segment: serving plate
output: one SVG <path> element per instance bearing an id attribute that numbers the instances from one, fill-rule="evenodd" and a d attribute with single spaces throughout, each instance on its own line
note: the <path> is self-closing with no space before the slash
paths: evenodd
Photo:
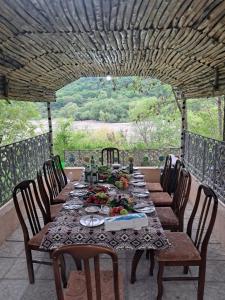
<path id="1" fill-rule="evenodd" d="M 82 189 L 87 187 L 87 184 L 79 183 L 75 183 L 74 186 L 75 189 Z"/>
<path id="2" fill-rule="evenodd" d="M 99 207 L 95 206 L 89 206 L 85 208 L 85 211 L 88 213 L 93 213 L 91 214 L 99 212 L 100 208 L 99 210 Z"/>
<path id="3" fill-rule="evenodd" d="M 137 173 L 136 173 L 133 175 L 134 179 L 143 179 L 144 177 L 144 175 Z"/>
<path id="4" fill-rule="evenodd" d="M 137 208 L 133 208 L 134 211 L 140 213 L 144 213 L 149 214 L 154 212 L 155 211 L 155 207 L 151 206 L 147 206 L 145 207 Z"/>
<path id="5" fill-rule="evenodd" d="M 102 225 L 104 222 L 104 218 L 103 216 L 92 214 L 94 215 L 88 215 L 81 217 L 80 222 L 80 224 L 86 227 L 96 227 Z"/>
<path id="6" fill-rule="evenodd" d="M 141 192 L 139 193 L 133 193 L 133 196 L 139 198 L 145 198 L 149 197 L 149 193 Z"/>
<path id="7" fill-rule="evenodd" d="M 77 210 L 83 207 L 83 204 L 78 203 L 74 203 L 66 202 L 68 203 L 63 204 L 63 208 L 69 210 Z"/>
<path id="8" fill-rule="evenodd" d="M 138 187 L 145 187 L 146 185 L 146 183 L 144 182 L 137 182 L 133 183 L 133 186 Z"/>

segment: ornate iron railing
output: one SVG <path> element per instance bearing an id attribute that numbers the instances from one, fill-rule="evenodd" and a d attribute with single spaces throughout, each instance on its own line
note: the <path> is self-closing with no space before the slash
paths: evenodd
<path id="1" fill-rule="evenodd" d="M 0 147 L 0 206 L 12 197 L 12 191 L 15 185 L 21 181 L 27 179 L 32 179 L 36 177 L 36 172 L 42 165 L 45 160 L 49 158 L 50 154 L 49 141 L 49 133 L 41 135 L 28 139 L 8 145 Z"/>
<path id="2" fill-rule="evenodd" d="M 123 165 L 128 165 L 128 158 L 133 156 L 134 160 L 134 164 L 137 166 L 156 166 L 158 167 L 162 165 L 165 158 L 167 154 L 172 153 L 176 155 L 180 155 L 180 148 L 168 148 L 166 149 L 156 149 L 134 150 L 120 150 L 120 163 Z M 93 156 L 96 162 L 99 163 L 101 162 L 101 149 L 96 149 L 94 150 L 75 150 L 73 151 L 69 150 L 65 150 L 64 153 L 65 162 L 65 166 L 69 167 L 70 166 L 84 166 L 86 158 Z"/>
<path id="3" fill-rule="evenodd" d="M 206 137 L 189 132 L 185 132 L 185 150 L 184 161 L 185 165 L 194 176 L 202 182 L 208 184 L 217 194 L 220 200 L 225 203 L 225 143 L 214 139 L 206 138 Z"/>

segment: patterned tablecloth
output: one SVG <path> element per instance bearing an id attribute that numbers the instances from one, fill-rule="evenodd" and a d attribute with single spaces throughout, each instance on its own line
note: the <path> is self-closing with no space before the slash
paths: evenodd
<path id="1" fill-rule="evenodd" d="M 148 226 L 143 228 L 140 230 L 130 229 L 126 229 L 118 231 L 104 231 L 104 224 L 100 226 L 91 228 L 82 226 L 80 223 L 80 218 L 86 214 L 83 208 L 79 210 L 67 210 L 63 208 L 55 219 L 50 225 L 42 241 L 41 246 L 42 249 L 49 250 L 57 248 L 62 245 L 79 244 L 95 244 L 109 247 L 115 250 L 115 251 L 124 249 L 129 250 L 158 249 L 168 249 L 169 243 L 157 215 L 155 211 L 148 216 Z M 68 194 L 72 187 L 71 183 L 61 193 L 65 199 Z"/>

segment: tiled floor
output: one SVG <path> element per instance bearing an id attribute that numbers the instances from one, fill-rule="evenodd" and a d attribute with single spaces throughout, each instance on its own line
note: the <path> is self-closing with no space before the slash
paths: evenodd
<path id="1" fill-rule="evenodd" d="M 0 300 L 55 300 L 56 298 L 53 274 L 51 266 L 35 265 L 35 284 L 31 285 L 28 282 L 22 235 L 19 227 L 0 248 Z M 133 253 L 120 252 L 119 256 L 120 262 L 119 267 L 121 272 L 123 272 L 125 280 L 125 294 L 126 300 L 147 299 L 156 299 L 157 289 L 156 281 L 157 267 L 155 268 L 154 277 L 148 276 L 148 261 L 143 256 L 138 266 L 136 283 L 132 285 L 129 281 L 131 262 Z M 213 235 L 208 250 L 208 255 L 205 294 L 204 300 L 225 300 L 225 251 Z M 163 299 L 168 300 L 190 300 L 197 299 L 196 292 L 197 282 L 166 282 L 164 285 L 164 295 Z M 181 274 L 182 269 L 178 268 L 167 268 L 166 271 L 169 274 Z M 109 261 L 106 258 L 102 259 L 104 267 L 107 268 Z M 48 255 L 38 253 L 37 256 L 45 256 L 48 260 Z M 196 269 L 192 268 L 189 272 L 196 273 Z M 190 206 L 187 210 L 186 218 L 190 211 Z"/>

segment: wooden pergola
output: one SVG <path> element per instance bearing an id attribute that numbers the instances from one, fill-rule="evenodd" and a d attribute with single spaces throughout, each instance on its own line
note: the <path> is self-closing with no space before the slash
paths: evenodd
<path id="1" fill-rule="evenodd" d="M 220 0 L 89 0 L 0 0 L 0 98 L 39 101 L 55 101 L 55 91 L 67 84 L 83 76 L 104 76 L 108 74 L 115 76 L 125 76 L 129 75 L 152 76 L 172 85 L 176 89 L 182 92 L 186 98 L 219 95 L 224 94 L 225 84 L 225 0 Z"/>
<path id="2" fill-rule="evenodd" d="M 0 0 L 0 99 L 11 99 L 33 101 L 45 101 L 49 103 L 55 100 L 55 92 L 60 88 L 81 77 L 88 76 L 126 76 L 130 75 L 154 77 L 173 86 L 174 90 L 183 98 L 183 129 L 185 129 L 185 98 L 223 95 L 225 90 L 225 0 L 75 0 Z M 50 104 L 48 104 L 49 116 L 51 122 Z"/>

